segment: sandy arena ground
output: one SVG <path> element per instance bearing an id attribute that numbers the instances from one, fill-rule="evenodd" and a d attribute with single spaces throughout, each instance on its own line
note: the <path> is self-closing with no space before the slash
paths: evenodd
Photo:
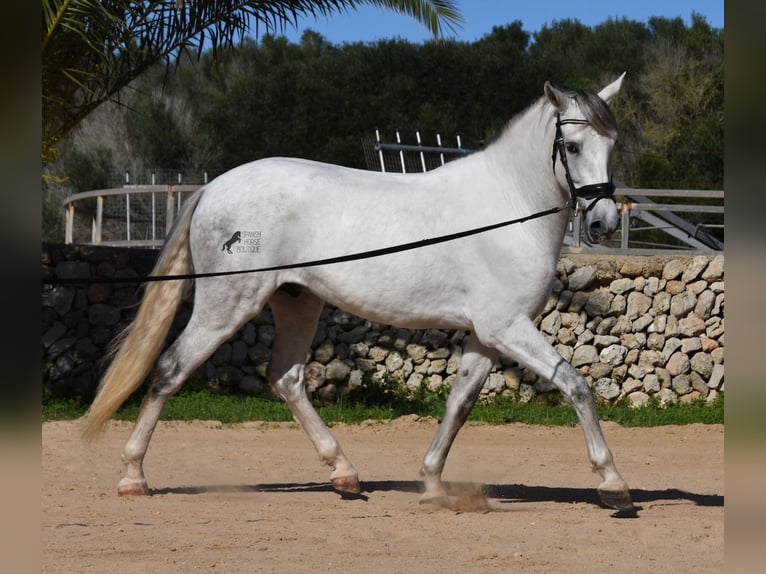
<path id="1" fill-rule="evenodd" d="M 302 430 L 296 424 L 256 423 L 224 427 L 218 422 L 160 423 L 144 464 L 152 497 L 117 497 L 116 485 L 124 470 L 119 455 L 130 430 L 129 424 L 113 422 L 102 438 L 90 444 L 82 443 L 75 422 L 53 422 L 42 424 L 43 492 L 42 571 L 48 573 L 177 573 L 184 572 L 257 573 L 503 573 L 668 572 L 720 573 L 724 568 L 724 427 L 720 424 L 635 429 L 607 423 L 603 427 L 618 467 L 631 487 L 638 518 L 618 518 L 599 504 L 595 489 L 600 479 L 590 471 L 580 428 L 549 428 L 514 424 L 499 426 L 468 424 L 461 432 L 450 455 L 444 475 L 456 495 L 451 509 L 419 504 L 419 465 L 438 424 L 435 420 L 405 417 L 394 421 L 334 426 L 333 431 L 361 475 L 363 494 L 358 499 L 344 499 L 329 487 L 328 474 Z"/>

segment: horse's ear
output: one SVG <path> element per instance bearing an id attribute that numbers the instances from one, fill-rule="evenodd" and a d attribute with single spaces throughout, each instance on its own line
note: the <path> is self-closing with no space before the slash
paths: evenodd
<path id="1" fill-rule="evenodd" d="M 602 89 L 599 93 L 599 97 L 607 103 L 619 92 L 624 78 L 627 72 L 623 72 L 617 79 Z"/>
<path id="2" fill-rule="evenodd" d="M 548 100 L 557 111 L 563 113 L 566 109 L 569 103 L 569 99 L 565 94 L 555 87 L 547 80 L 544 85 L 544 92 Z"/>

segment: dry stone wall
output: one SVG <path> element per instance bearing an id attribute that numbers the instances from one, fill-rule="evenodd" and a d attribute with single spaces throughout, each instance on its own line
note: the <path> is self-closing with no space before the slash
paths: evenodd
<path id="1" fill-rule="evenodd" d="M 560 259 L 551 297 L 535 323 L 560 354 L 583 374 L 600 402 L 613 403 L 623 399 L 636 406 L 655 400 L 659 404 L 698 400 L 713 401 L 724 389 L 724 255 L 617 257 L 568 253 Z M 450 385 L 456 374 L 467 335 L 466 331 L 407 330 L 367 321 L 327 305 L 323 311 L 307 367 L 306 386 L 314 400 L 330 401 L 372 381 L 387 385 L 404 385 L 413 390 L 425 385 L 432 389 Z M 43 386 L 56 395 L 91 396 L 104 369 L 110 341 L 132 320 L 141 294 L 136 285 L 95 284 L 74 287 L 51 284 L 43 286 L 42 303 Z M 215 384 L 241 388 L 245 393 L 265 390 L 265 372 L 275 331 L 268 307 L 226 342 L 210 358 L 197 373 Z M 42 244 L 42 277 L 141 277 L 149 273 L 158 254 L 155 250 Z M 499 358 L 481 389 L 484 400 L 504 395 L 519 401 L 549 399 L 556 392 L 552 385 L 506 357 Z M 186 299 L 175 320 L 169 341 L 182 329 L 191 312 L 191 301 Z"/>

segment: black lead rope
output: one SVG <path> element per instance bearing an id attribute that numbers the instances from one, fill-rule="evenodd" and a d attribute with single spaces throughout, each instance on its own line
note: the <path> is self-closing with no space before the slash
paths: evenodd
<path id="1" fill-rule="evenodd" d="M 303 268 L 347 262 L 387 255 L 446 242 L 490 231 L 515 224 L 554 214 L 570 207 L 570 203 L 552 208 L 523 217 L 482 227 L 455 233 L 373 250 L 304 262 L 241 270 L 203 273 L 155 276 L 151 275 L 142 278 L 126 277 L 68 278 L 43 279 L 43 284 L 56 285 L 132 283 L 195 279 L 254 273 Z"/>

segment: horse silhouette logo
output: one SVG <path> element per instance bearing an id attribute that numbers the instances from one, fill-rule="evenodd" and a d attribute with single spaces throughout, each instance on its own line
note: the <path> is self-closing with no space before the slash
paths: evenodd
<path id="1" fill-rule="evenodd" d="M 241 242 L 241 231 L 235 231 L 231 238 L 223 244 L 221 251 L 226 250 L 229 254 L 233 253 L 230 248 L 234 243 Z"/>

